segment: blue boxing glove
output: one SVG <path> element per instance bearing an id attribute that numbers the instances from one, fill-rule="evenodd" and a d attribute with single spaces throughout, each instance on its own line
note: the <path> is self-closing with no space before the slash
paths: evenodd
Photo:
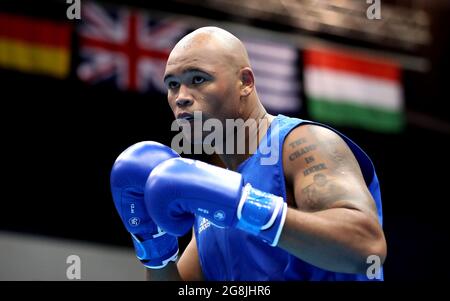
<path id="1" fill-rule="evenodd" d="M 216 226 L 223 227 L 235 227 L 258 237 L 272 246 L 277 245 L 285 221 L 287 206 L 282 198 L 256 189 L 249 184 L 245 184 L 241 174 L 236 172 L 214 166 L 198 161 L 187 159 L 175 158 L 166 161 L 155 168 L 150 175 L 145 186 L 145 201 L 148 212 L 159 226 L 168 233 L 178 236 L 184 235 L 193 225 L 196 215 L 204 217 Z"/>
<path id="2" fill-rule="evenodd" d="M 110 177 L 111 189 L 115 206 L 126 228 L 131 235 L 137 257 L 146 267 L 155 269 L 162 268 L 168 264 L 168 262 L 177 260 L 178 252 L 178 242 L 176 237 L 168 234 L 161 230 L 153 221 L 145 208 L 144 195 L 144 189 L 147 178 L 153 169 L 162 162 L 172 158 L 179 157 L 177 153 L 167 146 L 154 142 L 147 141 L 134 144 L 121 153 L 115 162 L 112 169 Z"/>

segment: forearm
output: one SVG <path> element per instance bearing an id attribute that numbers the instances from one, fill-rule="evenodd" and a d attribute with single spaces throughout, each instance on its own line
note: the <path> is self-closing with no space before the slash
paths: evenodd
<path id="1" fill-rule="evenodd" d="M 167 266 L 161 269 L 150 269 L 146 268 L 146 280 L 149 281 L 180 281 L 182 280 L 180 276 L 177 268 L 177 264 L 174 262 L 170 262 Z"/>
<path id="2" fill-rule="evenodd" d="M 286 250 L 295 256 L 311 264 L 330 271 L 348 273 L 364 273 L 367 267 L 366 260 L 369 255 L 378 255 L 383 262 L 385 255 L 385 242 L 383 234 L 376 221 L 369 218 L 361 211 L 343 208 L 336 208 L 310 213 L 289 208 L 286 217 L 285 223 L 278 246 Z"/>

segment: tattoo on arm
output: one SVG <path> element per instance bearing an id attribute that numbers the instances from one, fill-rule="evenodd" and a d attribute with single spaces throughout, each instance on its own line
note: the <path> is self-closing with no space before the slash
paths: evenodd
<path id="1" fill-rule="evenodd" d="M 301 191 L 302 195 L 300 204 L 299 209 L 307 211 L 316 211 L 323 210 L 328 208 L 334 203 L 345 198 L 346 190 L 342 187 L 333 183 L 334 179 L 328 179 L 327 176 L 321 173 L 319 173 L 314 175 L 314 182 L 305 188 Z"/>
<path id="2" fill-rule="evenodd" d="M 290 143 L 289 142 L 289 146 L 292 148 L 296 148 L 295 147 L 304 143 L 308 141 L 304 138 L 299 138 L 299 139 Z"/>
<path id="3" fill-rule="evenodd" d="M 294 133 L 296 136 L 287 144 L 285 161 L 284 163 L 293 184 L 294 195 L 296 207 L 301 210 L 313 212 L 337 207 L 348 208 L 362 208 L 361 202 L 369 198 L 363 190 L 357 187 L 366 183 L 361 182 L 362 176 L 359 165 L 351 150 L 343 139 L 333 132 L 322 127 L 312 126 L 308 126 L 306 131 L 302 129 Z"/>
<path id="4" fill-rule="evenodd" d="M 324 163 L 320 163 L 320 164 L 315 165 L 304 170 L 303 172 L 304 176 L 306 176 L 313 173 L 317 172 L 321 170 L 327 169 L 327 167 Z"/>
<path id="5" fill-rule="evenodd" d="M 318 147 L 324 150 L 327 154 L 329 159 L 335 163 L 337 168 L 345 167 L 349 167 L 359 169 L 359 166 L 355 166 L 354 162 L 351 158 L 350 154 L 345 150 L 346 143 L 340 137 L 333 135 L 335 136 L 327 136 L 318 143 Z M 323 131 L 323 128 L 312 127 L 308 127 L 308 131 L 314 135 L 320 135 L 320 132 Z"/>
<path id="6" fill-rule="evenodd" d="M 309 152 L 314 150 L 317 148 L 316 144 L 312 144 L 297 150 L 291 154 L 289 156 L 289 160 L 292 161 L 293 161 L 298 158 Z"/>
<path id="7" fill-rule="evenodd" d="M 305 158 L 305 162 L 308 164 L 316 160 L 315 159 L 313 156 L 309 156 Z"/>

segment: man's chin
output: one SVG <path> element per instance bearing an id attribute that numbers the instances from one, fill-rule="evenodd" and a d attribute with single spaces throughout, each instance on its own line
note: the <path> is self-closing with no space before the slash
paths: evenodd
<path id="1" fill-rule="evenodd" d="M 189 136 L 187 135 L 183 135 L 184 140 L 190 144 L 195 145 L 203 145 L 205 140 L 205 138 L 208 134 L 199 135 L 195 135 L 193 134 Z"/>

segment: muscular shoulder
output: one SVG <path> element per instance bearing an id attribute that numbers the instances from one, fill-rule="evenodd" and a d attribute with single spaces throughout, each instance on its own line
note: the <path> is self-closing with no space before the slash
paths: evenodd
<path id="1" fill-rule="evenodd" d="M 283 147 L 283 165 L 287 182 L 291 186 L 295 196 L 295 201 L 298 208 L 310 211 L 324 209 L 332 205 L 339 205 L 338 200 L 349 200 L 355 198 L 360 198 L 363 194 L 365 199 L 370 198 L 358 163 L 347 143 L 337 134 L 331 130 L 317 125 L 306 124 L 293 129 L 286 138 Z"/>
<path id="2" fill-rule="evenodd" d="M 295 172 L 302 168 L 304 176 L 314 173 L 318 171 L 327 169 L 338 170 L 349 169 L 356 172 L 360 171 L 359 166 L 352 152 L 344 140 L 337 134 L 331 130 L 321 126 L 315 125 L 307 124 L 296 128 L 289 133 L 284 142 L 283 149 L 283 158 L 286 176 L 290 178 L 295 176 Z"/>

